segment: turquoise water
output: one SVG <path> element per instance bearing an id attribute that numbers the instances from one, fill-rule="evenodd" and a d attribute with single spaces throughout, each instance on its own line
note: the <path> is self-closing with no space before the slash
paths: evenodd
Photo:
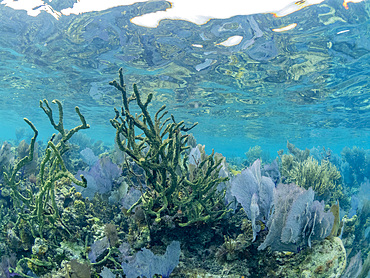
<path id="1" fill-rule="evenodd" d="M 41 131 L 49 126 L 38 108 L 38 100 L 45 98 L 50 100 L 57 98 L 63 102 L 68 116 L 67 124 L 73 125 L 72 115 L 75 104 L 81 108 L 92 127 L 87 135 L 111 144 L 113 133 L 108 121 L 112 116 L 112 107 L 120 105 L 118 96 L 107 83 L 115 77 L 118 67 L 123 67 L 126 81 L 130 88 L 135 81 L 142 93 L 154 92 L 153 110 L 165 103 L 173 115 L 190 123 L 199 122 L 199 126 L 192 131 L 199 142 L 227 156 L 243 154 L 250 146 L 259 145 L 273 153 L 285 146 L 288 139 L 300 147 L 326 146 L 338 152 L 345 146 L 360 146 L 368 149 L 369 133 L 368 77 L 369 73 L 369 1 L 349 5 L 351 9 L 345 10 L 339 1 L 326 1 L 322 4 L 309 7 L 284 17 L 276 18 L 269 14 L 242 16 L 221 20 L 216 19 L 200 26 L 189 22 L 164 20 L 157 28 L 147 28 L 134 25 L 128 20 L 144 9 L 161 9 L 165 3 L 138 4 L 78 15 L 64 16 L 57 20 L 45 12 L 36 17 L 27 16 L 25 11 L 16 11 L 2 5 L 1 10 L 1 117 L 8 120 L 1 122 L 1 139 L 14 138 L 16 128 L 25 127 L 21 119 L 28 116 Z M 227 47 L 216 45 L 234 35 L 244 36 L 243 42 L 235 46 Z M 298 24 L 295 29 L 276 34 L 272 29 L 282 27 L 294 23 Z M 203 48 L 194 47 L 193 44 L 202 44 Z M 46 129 L 40 136 L 45 138 Z"/>
<path id="2" fill-rule="evenodd" d="M 224 19 L 212 19 L 202 25 L 182 20 L 162 20 L 155 29 L 136 25 L 129 20 L 141 14 L 169 9 L 170 3 L 163 1 L 151 1 L 76 15 L 61 15 L 59 19 L 44 11 L 34 17 L 0 3 L 0 277 L 66 277 L 78 272 L 75 277 L 136 277 L 147 262 L 154 262 L 153 271 L 147 278 L 159 274 L 157 265 L 166 264 L 171 277 L 200 277 L 195 273 L 220 277 L 298 277 L 297 273 L 313 273 L 314 277 L 360 277 L 369 277 L 370 259 L 370 186 L 370 73 L 370 0 L 348 4 L 348 10 L 340 0 L 327 0 L 282 17 L 269 14 L 239 15 Z M 118 69 L 123 68 L 123 77 L 130 94 L 135 83 L 144 99 L 152 92 L 154 98 L 147 109 L 152 116 L 163 104 L 179 123 L 182 119 L 187 127 L 199 122 L 191 131 L 198 144 L 205 145 L 205 153 L 193 143 L 190 151 L 181 151 L 162 167 L 171 148 L 156 156 L 157 147 L 149 144 L 126 160 L 114 144 L 116 130 L 109 121 L 115 116 L 114 109 L 122 106 L 121 94 L 108 83 L 118 77 Z M 69 129 L 81 124 L 74 107 L 79 108 L 91 128 L 75 133 L 66 146 L 57 135 L 48 118 L 39 106 L 42 99 L 47 99 L 57 120 L 57 105 L 50 102 L 54 99 L 60 100 L 64 110 L 64 128 Z M 22 118 L 30 119 L 39 131 L 33 161 L 19 169 L 15 168 L 27 152 L 33 133 Z M 209 171 L 208 156 L 213 149 L 227 158 L 219 167 Z M 45 1 L 56 13 L 80 1 Z M 222 45 L 229 37 L 242 36 L 240 43 L 229 46 Z M 296 23 L 296 28 L 282 32 L 275 30 Z M 131 102 L 131 114 L 142 112 Z M 86 177 L 87 189 L 81 187 L 84 181 L 79 175 Z M 294 5 L 306 3 L 298 0 Z"/>

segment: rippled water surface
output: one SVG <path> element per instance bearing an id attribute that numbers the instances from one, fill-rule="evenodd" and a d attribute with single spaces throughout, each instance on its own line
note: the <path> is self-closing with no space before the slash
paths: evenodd
<path id="1" fill-rule="evenodd" d="M 26 124 L 22 120 L 23 116 L 31 119 L 45 138 L 50 135 L 49 124 L 39 107 L 39 100 L 45 98 L 50 101 L 56 98 L 63 102 L 67 117 L 66 126 L 73 126 L 79 121 L 74 112 L 74 106 L 78 105 L 92 127 L 86 135 L 112 144 L 115 130 L 108 123 L 114 115 L 113 107 L 120 107 L 120 95 L 107 83 L 115 78 L 120 67 L 124 69 L 125 80 L 129 89 L 135 82 L 143 94 L 154 93 L 152 112 L 165 104 L 176 119 L 200 123 L 193 131 L 198 142 L 226 155 L 240 155 L 256 144 L 273 152 L 285 146 L 287 140 L 294 142 L 298 147 L 326 146 L 339 151 L 345 146 L 360 146 L 369 149 L 370 107 L 369 68 L 370 54 L 369 1 L 358 3 L 349 3 L 349 9 L 345 9 L 340 1 L 333 0 L 303 9 L 288 16 L 277 18 L 270 14 L 260 14 L 248 16 L 237 16 L 227 19 L 214 19 L 201 26 L 185 21 L 162 20 L 157 28 L 146 28 L 132 24 L 129 19 L 148 11 L 163 10 L 169 7 L 168 2 L 148 2 L 78 15 L 63 16 L 58 20 L 44 11 L 36 17 L 28 16 L 25 11 L 19 11 L 0 5 L 0 134 L 0 140 L 12 139 L 24 129 L 29 132 Z M 219 44 L 233 36 L 242 36 L 243 40 L 239 44 L 227 47 Z M 294 23 L 298 24 L 295 29 L 279 33 L 272 30 Z M 56 9 L 66 7 L 73 3 L 59 1 L 54 3 Z"/>

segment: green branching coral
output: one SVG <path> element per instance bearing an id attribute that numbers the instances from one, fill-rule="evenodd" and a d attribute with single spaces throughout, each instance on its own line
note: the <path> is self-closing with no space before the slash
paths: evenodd
<path id="1" fill-rule="evenodd" d="M 28 188 L 22 188 L 22 180 L 19 180 L 17 174 L 26 164 L 30 163 L 33 159 L 35 144 L 38 132 L 32 122 L 25 118 L 25 121 L 35 133 L 30 143 L 29 154 L 16 163 L 12 168 L 9 173 L 4 173 L 5 183 L 10 191 L 10 195 L 13 201 L 13 205 L 18 214 L 16 226 L 22 223 L 26 223 L 32 234 L 33 238 L 39 237 L 43 239 L 46 222 L 52 228 L 60 227 L 69 230 L 61 224 L 59 212 L 55 198 L 55 185 L 57 181 L 66 178 L 81 186 L 86 187 L 86 180 L 82 177 L 82 181 L 77 180 L 66 168 L 62 156 L 68 149 L 67 141 L 77 132 L 82 129 L 86 129 L 90 127 L 86 122 L 78 107 L 75 108 L 76 112 L 80 118 L 82 124 L 68 131 L 64 129 L 63 118 L 63 110 L 61 102 L 57 100 L 52 101 L 58 105 L 59 115 L 59 121 L 57 125 L 54 120 L 52 110 L 47 100 L 40 101 L 40 106 L 48 117 L 52 125 L 59 133 L 61 138 L 57 143 L 52 141 L 57 137 L 54 133 L 49 141 L 45 150 L 45 154 L 41 162 L 35 190 Z"/>
<path id="2" fill-rule="evenodd" d="M 340 183 L 341 179 L 340 173 L 334 165 L 324 158 L 320 163 L 310 155 L 309 157 L 309 152 L 305 151 L 301 151 L 296 148 L 292 144 L 288 143 L 289 150 L 293 150 L 296 155 L 288 154 L 290 155 L 281 155 L 281 173 L 286 179 L 285 183 L 294 183 L 306 189 L 311 187 L 320 198 L 327 200 L 334 201 L 343 197 L 342 188 Z"/>
<path id="3" fill-rule="evenodd" d="M 159 223 L 164 215 L 176 216 L 180 226 L 186 226 L 198 222 L 211 222 L 221 219 L 228 210 L 224 204 L 223 197 L 226 192 L 218 192 L 216 186 L 227 179 L 218 176 L 222 160 L 214 158 L 214 152 L 199 162 L 198 171 L 193 171 L 193 177 L 189 178 L 189 171 L 188 156 L 186 152 L 189 135 L 181 133 L 191 130 L 197 123 L 187 129 L 183 121 L 177 123 L 172 115 L 164 119 L 168 112 L 163 105 L 155 114 L 153 118 L 148 111 L 148 107 L 154 95 L 150 93 L 144 102 L 135 83 L 133 87 L 133 94 L 129 97 L 124 83 L 122 69 L 119 69 L 119 82 L 115 80 L 109 83 L 122 93 L 123 106 L 120 112 L 115 108 L 115 117 L 111 121 L 112 126 L 116 129 L 116 141 L 119 149 L 130 157 L 145 171 L 147 188 L 138 201 L 127 212 L 131 212 L 136 206 L 141 205 L 146 215 L 153 218 Z M 133 115 L 129 107 L 134 101 L 142 113 Z M 137 135 L 138 130 L 143 133 Z"/>
<path id="4" fill-rule="evenodd" d="M 297 160 L 301 162 L 305 160 L 309 157 L 310 153 L 309 149 L 306 148 L 304 151 L 299 149 L 293 145 L 293 144 L 288 141 L 287 143 L 287 147 L 289 151 Z"/>

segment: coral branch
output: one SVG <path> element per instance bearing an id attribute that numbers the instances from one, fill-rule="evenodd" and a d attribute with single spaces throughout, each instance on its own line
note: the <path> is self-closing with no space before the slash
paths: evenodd
<path id="1" fill-rule="evenodd" d="M 183 120 L 177 123 L 172 114 L 169 118 L 164 118 L 168 113 L 164 104 L 154 115 L 154 122 L 147 108 L 153 99 L 153 94 L 149 94 L 146 100 L 142 99 L 136 84 L 133 85 L 133 95 L 129 98 L 124 83 L 122 69 L 119 69 L 119 82 L 113 81 L 109 83 L 121 92 L 123 105 L 120 112 L 115 108 L 115 117 L 109 121 L 116 130 L 116 141 L 119 148 L 136 162 L 145 172 L 147 189 L 143 189 L 143 193 L 139 200 L 127 211 L 131 212 L 135 207 L 141 205 L 148 216 L 154 217 L 153 221 L 160 222 L 164 214 L 175 216 L 180 209 L 184 215 L 179 222 L 179 226 L 185 226 L 200 222 L 210 222 L 220 220 L 229 210 L 225 207 L 223 199 L 224 192 L 217 192 L 217 185 L 228 179 L 219 177 L 221 160 L 215 160 L 213 153 L 209 156 L 204 155 L 204 160 L 199 162 L 199 166 L 193 174 L 189 181 L 188 162 L 188 156 L 185 152 L 189 147 L 187 143 L 189 135 L 180 133 L 188 131 L 195 127 L 197 123 L 193 124 L 190 128 L 186 128 Z M 133 116 L 130 112 L 130 102 L 136 100 L 136 105 L 140 108 L 141 114 Z M 135 127 L 143 132 L 140 136 L 135 134 Z"/>

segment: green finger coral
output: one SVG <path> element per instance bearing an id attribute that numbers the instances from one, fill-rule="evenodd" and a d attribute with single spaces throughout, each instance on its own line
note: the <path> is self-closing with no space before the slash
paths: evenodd
<path id="1" fill-rule="evenodd" d="M 34 238 L 38 237 L 43 238 L 47 227 L 55 230 L 60 224 L 60 215 L 56 200 L 56 185 L 65 179 L 71 181 L 80 186 L 86 187 L 86 180 L 82 177 L 82 181 L 77 180 L 71 172 L 67 168 L 62 157 L 69 149 L 68 140 L 76 133 L 80 130 L 90 128 L 86 122 L 78 107 L 74 108 L 82 123 L 68 131 L 64 127 L 64 116 L 62 104 L 59 100 L 52 101 L 58 106 L 59 118 L 58 123 L 56 123 L 53 116 L 53 112 L 47 100 L 40 101 L 40 107 L 47 116 L 51 124 L 58 133 L 58 135 L 54 134 L 48 142 L 45 150 L 45 154 L 41 162 L 35 188 L 22 188 L 23 182 L 19 177 L 18 172 L 28 164 L 32 162 L 34 154 L 36 139 L 38 135 L 38 131 L 31 121 L 25 118 L 25 122 L 30 126 L 34 133 L 29 148 L 29 154 L 24 157 L 15 163 L 8 173 L 4 173 L 4 183 L 9 192 L 13 202 L 13 206 L 17 214 L 17 219 L 16 226 L 23 222 L 27 224 L 29 230 Z"/>
<path id="2" fill-rule="evenodd" d="M 221 191 L 217 190 L 217 185 L 229 178 L 219 177 L 222 160 L 215 157 L 213 152 L 210 156 L 204 155 L 195 163 L 196 169 L 189 162 L 189 156 L 185 150 L 191 148 L 187 144 L 190 136 L 185 133 L 193 128 L 197 123 L 189 128 L 185 127 L 184 121 L 176 122 L 173 116 L 167 117 L 166 107 L 162 106 L 154 115 L 150 115 L 148 107 L 152 100 L 154 94 L 150 94 L 143 100 L 135 83 L 133 87 L 133 95 L 128 95 L 123 79 L 122 69 L 119 69 L 119 81 L 115 80 L 109 83 L 121 92 L 123 105 L 120 111 L 115 108 L 115 116 L 111 121 L 112 126 L 116 129 L 116 142 L 120 150 L 132 159 L 139 166 L 145 171 L 146 188 L 142 188 L 142 194 L 140 198 L 128 211 L 129 214 L 136 206 L 141 206 L 148 219 L 155 222 L 161 222 L 163 216 L 169 216 L 181 226 L 186 226 L 200 222 L 211 222 L 216 221 L 224 217 L 228 210 L 224 203 L 225 190 Z M 136 107 L 132 108 L 130 104 L 134 104 L 140 109 L 140 113 L 132 113 Z"/>

